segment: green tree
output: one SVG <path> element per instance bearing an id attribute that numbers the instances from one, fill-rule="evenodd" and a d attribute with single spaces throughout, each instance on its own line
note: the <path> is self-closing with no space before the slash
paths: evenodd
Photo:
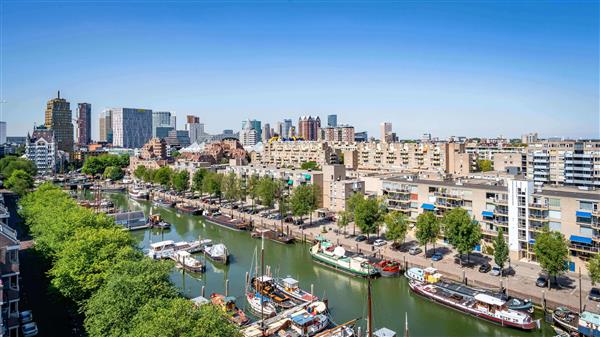
<path id="1" fill-rule="evenodd" d="M 440 227 L 439 222 L 437 218 L 434 213 L 426 211 L 417 217 L 416 226 L 416 231 L 415 235 L 419 244 L 424 245 L 425 247 L 425 254 L 427 257 L 427 244 L 429 243 L 433 244 L 435 253 L 435 243 L 440 233 Z"/>
<path id="2" fill-rule="evenodd" d="M 209 305 L 202 306 L 199 308 L 195 307 L 191 301 L 184 299 L 178 298 L 176 299 L 161 299 L 153 300 L 142 306 L 132 321 L 132 328 L 126 336 L 131 337 L 236 337 L 241 336 L 237 328 L 225 318 L 223 312 L 215 306 Z"/>
<path id="3" fill-rule="evenodd" d="M 477 160 L 477 166 L 479 170 L 479 171 L 484 172 L 492 171 L 493 169 L 493 163 L 491 160 L 483 159 L 479 159 L 481 160 Z"/>
<path id="4" fill-rule="evenodd" d="M 299 216 L 301 220 L 306 215 L 310 213 L 314 207 L 314 192 L 313 188 L 309 185 L 299 185 L 294 189 L 290 198 L 290 205 L 293 216 Z"/>
<path id="5" fill-rule="evenodd" d="M 386 238 L 393 241 L 396 245 L 401 242 L 404 243 L 408 230 L 408 224 L 406 215 L 400 212 L 396 211 L 392 211 L 385 215 L 384 220 L 387 227 Z"/>
<path id="6" fill-rule="evenodd" d="M 148 168 L 149 169 L 146 169 L 143 179 L 145 181 L 143 182 L 152 183 L 155 181 L 155 178 L 157 170 L 155 169 Z"/>
<path id="7" fill-rule="evenodd" d="M 500 267 L 503 273 L 504 264 L 508 261 L 509 248 L 504 238 L 503 229 L 499 228 L 497 236 L 494 240 L 493 244 L 494 250 L 494 261 L 496 265 Z"/>
<path id="8" fill-rule="evenodd" d="M 223 178 L 223 175 L 218 173 L 213 172 L 209 172 L 205 179 L 205 188 L 208 193 L 214 196 L 219 198 L 219 202 L 222 195 L 222 190 L 221 186 L 222 186 L 221 182 Z"/>
<path id="9" fill-rule="evenodd" d="M 592 285 L 594 285 L 599 282 L 600 282 L 600 255 L 596 255 L 588 261 L 587 266 L 588 272 L 592 282 Z"/>
<path id="10" fill-rule="evenodd" d="M 383 213 L 381 207 L 380 201 L 378 199 L 370 198 L 364 198 L 354 206 L 354 220 L 356 224 L 363 234 L 367 234 L 368 235 L 377 232 L 383 220 Z"/>
<path id="11" fill-rule="evenodd" d="M 337 215 L 337 225 L 340 231 L 340 233 L 343 229 L 345 232 L 345 228 L 349 225 L 351 216 L 349 214 L 347 211 L 339 211 Z"/>
<path id="12" fill-rule="evenodd" d="M 138 165 L 134 171 L 133 173 L 134 177 L 138 179 L 139 180 L 145 180 L 147 172 L 147 170 L 146 166 L 142 165 Z"/>
<path id="13" fill-rule="evenodd" d="M 263 206 L 273 207 L 275 200 L 277 192 L 278 187 L 276 182 L 271 178 L 266 176 L 261 178 L 260 177 L 257 188 L 257 193 L 260 201 Z"/>
<path id="14" fill-rule="evenodd" d="M 319 169 L 319 165 L 314 161 L 309 161 L 301 164 L 301 169 L 304 170 L 317 170 Z"/>
<path id="15" fill-rule="evenodd" d="M 110 180 L 115 181 L 119 180 L 123 178 L 124 174 L 123 170 L 118 166 L 107 166 L 103 174 L 103 177 Z"/>
<path id="16" fill-rule="evenodd" d="M 476 221 L 472 220 L 469 214 L 465 209 L 459 207 L 452 209 L 446 213 L 443 219 L 444 227 L 444 232 L 449 242 L 458 251 L 461 256 L 465 254 L 467 255 L 468 262 L 470 254 L 476 245 L 480 243 L 482 234 L 480 226 Z"/>
<path id="17" fill-rule="evenodd" d="M 189 183 L 190 179 L 189 172 L 186 170 L 181 170 L 172 174 L 172 183 L 173 187 L 176 191 L 181 192 L 186 191 L 189 187 Z"/>
<path id="18" fill-rule="evenodd" d="M 170 167 L 166 166 L 162 166 L 164 167 L 159 168 L 154 175 L 154 182 L 166 188 L 170 188 L 172 179 L 171 181 L 173 175 L 173 171 Z"/>
<path id="19" fill-rule="evenodd" d="M 104 173 L 107 167 L 111 166 L 115 166 L 123 168 L 129 165 L 129 155 L 120 155 L 104 154 L 99 156 L 89 157 L 85 159 L 82 169 L 82 173 L 90 175 L 100 175 Z"/>
<path id="20" fill-rule="evenodd" d="M 199 168 L 199 169 L 195 171 L 192 180 L 192 189 L 202 194 L 205 192 L 204 182 L 206 177 L 208 174 L 208 170 L 204 168 Z"/>
<path id="21" fill-rule="evenodd" d="M 247 186 L 248 196 L 251 198 L 252 202 L 252 207 L 254 210 L 254 206 L 256 201 L 259 197 L 258 188 L 260 180 L 259 176 L 255 175 L 251 175 L 248 179 Z"/>
<path id="22" fill-rule="evenodd" d="M 238 198 L 239 194 L 239 186 L 237 177 L 234 172 L 230 172 L 222 177 L 221 182 L 221 189 L 225 198 L 231 203 Z"/>
<path id="23" fill-rule="evenodd" d="M 568 266 L 568 247 L 564 236 L 559 231 L 551 231 L 546 227 L 535 238 L 534 250 L 537 260 L 542 268 L 548 275 L 556 280 L 556 277 L 566 271 Z M 548 286 L 550 287 L 550 282 L 548 282 Z"/>
<path id="24" fill-rule="evenodd" d="M 32 177 L 37 174 L 37 170 L 34 163 L 27 159 L 14 156 L 6 156 L 0 160 L 0 172 L 2 176 L 6 179 L 10 177 L 15 170 L 22 170 L 28 173 Z"/>
<path id="25" fill-rule="evenodd" d="M 124 261 L 117 265 L 107 278 L 106 282 L 90 299 L 85 306 L 85 328 L 89 336 L 93 337 L 124 336 L 131 327 L 131 321 L 141 306 L 154 299 L 161 299 L 174 298 L 179 294 L 170 282 L 169 277 L 173 264 L 169 261 L 154 261 L 148 258 L 144 258 L 140 260 Z"/>
<path id="26" fill-rule="evenodd" d="M 12 171 L 10 176 L 6 181 L 5 186 L 20 196 L 25 195 L 34 185 L 34 181 L 30 174 L 26 171 L 19 169 Z"/>
<path id="27" fill-rule="evenodd" d="M 115 227 L 109 229 L 83 228 L 76 230 L 72 240 L 65 242 L 62 248 L 58 253 L 54 264 L 49 273 L 52 278 L 52 284 L 64 296 L 79 303 L 83 302 L 102 286 L 112 267 L 116 264 L 127 259 L 139 258 L 142 254 L 135 248 L 135 243 L 129 234 Z"/>

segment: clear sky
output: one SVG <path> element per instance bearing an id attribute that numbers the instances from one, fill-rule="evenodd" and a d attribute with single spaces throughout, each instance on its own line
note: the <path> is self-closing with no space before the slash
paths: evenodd
<path id="1" fill-rule="evenodd" d="M 270 123 L 307 114 L 318 115 L 337 114 L 339 122 L 348 123 L 379 138 L 379 122 L 389 121 L 400 138 L 416 138 L 426 131 L 440 137 L 454 135 L 477 136 L 516 136 L 534 130 L 544 136 L 599 137 L 599 1 L 396 1 L 317 1 L 311 2 L 291 1 L 52 1 L 0 0 L 2 24 L 2 100 L 9 135 L 24 135 L 35 122 L 42 123 L 46 100 L 55 97 L 57 89 L 70 101 L 75 116 L 76 102 L 92 102 L 94 138 L 98 133 L 97 115 L 104 107 L 119 106 L 175 111 L 181 128 L 186 114 L 197 114 L 213 134 L 225 128 L 240 129 L 242 119 L 255 118 Z"/>

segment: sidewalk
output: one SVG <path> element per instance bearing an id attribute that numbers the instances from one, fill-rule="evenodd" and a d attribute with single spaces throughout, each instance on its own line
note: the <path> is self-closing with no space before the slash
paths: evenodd
<path id="1" fill-rule="evenodd" d="M 480 287 L 499 290 L 501 286 L 505 287 L 509 295 L 524 298 L 529 298 L 538 305 L 542 307 L 545 298 L 546 307 L 552 309 L 558 306 L 567 306 L 574 310 L 579 311 L 580 302 L 579 277 L 578 273 L 568 273 L 561 278 L 562 289 L 551 289 L 536 287 L 535 282 L 541 270 L 538 264 L 519 261 L 510 262 L 515 274 L 510 276 L 500 277 L 478 272 L 479 263 L 474 268 L 462 267 L 454 262 L 455 251 L 448 244 L 436 243 L 436 249 L 443 253 L 444 257 L 441 261 L 435 262 L 425 258 L 423 253 L 414 256 L 406 253 L 391 249 L 389 243 L 382 247 L 374 247 L 364 242 L 357 242 L 352 239 L 333 232 L 337 227 L 335 223 L 326 224 L 327 233 L 322 233 L 322 225 L 314 225 L 303 230 L 292 224 L 284 223 L 283 227 L 285 232 L 289 231 L 298 239 L 305 239 L 310 242 L 319 235 L 342 245 L 348 250 L 361 252 L 367 255 L 376 254 L 381 257 L 401 262 L 406 266 L 410 267 L 414 266 L 421 267 L 433 266 L 448 278 L 462 282 L 466 279 L 467 284 Z M 227 204 L 219 205 L 223 214 L 231 215 L 235 218 L 252 219 L 254 226 L 281 229 L 281 221 L 262 218 L 257 215 L 251 215 L 230 209 Z M 590 277 L 586 274 L 581 274 L 581 290 L 583 310 L 600 312 L 600 303 L 589 300 L 587 296 L 592 287 Z M 207 205 L 198 200 L 186 199 L 163 194 L 163 196 L 176 201 L 182 201 L 202 208 L 215 207 L 218 205 Z M 406 242 L 414 241 L 414 237 L 408 234 Z M 430 251 L 434 247 L 427 245 Z M 489 257 L 488 263 L 494 258 Z M 318 219 L 313 215 L 313 220 Z M 304 225 L 308 224 L 307 218 Z M 349 225 L 346 229 L 352 229 Z"/>

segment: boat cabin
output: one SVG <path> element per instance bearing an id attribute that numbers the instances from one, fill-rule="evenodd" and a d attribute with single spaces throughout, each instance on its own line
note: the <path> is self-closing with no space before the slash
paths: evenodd
<path id="1" fill-rule="evenodd" d="M 204 297 L 200 296 L 196 297 L 191 299 L 191 300 L 193 304 L 197 307 L 199 307 L 210 303 L 210 301 Z"/>
<path id="2" fill-rule="evenodd" d="M 476 306 L 480 309 L 484 309 L 493 314 L 496 310 L 506 310 L 505 306 L 506 302 L 502 300 L 487 294 L 480 293 L 475 295 L 474 298 L 476 302 Z"/>
<path id="3" fill-rule="evenodd" d="M 283 285 L 286 289 L 298 289 L 299 287 L 299 282 L 296 280 L 290 277 L 288 277 L 281 280 Z"/>
<path id="4" fill-rule="evenodd" d="M 598 314 L 587 311 L 585 311 L 580 314 L 578 326 L 578 332 L 584 336 L 589 337 L 600 337 L 600 315 Z"/>

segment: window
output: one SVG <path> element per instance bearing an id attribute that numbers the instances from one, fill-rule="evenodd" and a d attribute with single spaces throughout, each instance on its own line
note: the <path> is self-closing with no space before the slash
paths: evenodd
<path id="1" fill-rule="evenodd" d="M 549 218 L 554 219 L 561 219 L 561 211 L 555 210 L 550 210 L 549 213 Z"/>
<path id="2" fill-rule="evenodd" d="M 593 236 L 593 232 L 592 228 L 588 227 L 582 227 L 584 226 L 580 227 L 580 231 L 579 231 L 582 236 L 591 237 Z"/>
<path id="3" fill-rule="evenodd" d="M 579 201 L 579 208 L 583 210 L 588 210 L 592 211 L 594 210 L 594 206 L 593 202 L 587 201 Z"/>
<path id="4" fill-rule="evenodd" d="M 550 207 L 555 207 L 559 208 L 560 206 L 560 199 L 554 198 L 549 198 L 548 201 Z"/>
<path id="5" fill-rule="evenodd" d="M 549 229 L 555 231 L 561 231 L 561 223 L 559 222 L 555 222 L 551 221 L 550 223 L 549 221 Z"/>

